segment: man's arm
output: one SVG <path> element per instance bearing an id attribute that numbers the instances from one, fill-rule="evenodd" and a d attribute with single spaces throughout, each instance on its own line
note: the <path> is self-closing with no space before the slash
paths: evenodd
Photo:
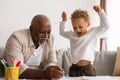
<path id="1" fill-rule="evenodd" d="M 36 79 L 43 78 L 47 78 L 48 76 L 47 77 L 44 70 L 34 69 L 28 68 L 18 77 L 28 79 Z"/>
<path id="2" fill-rule="evenodd" d="M 58 68 L 60 67 L 54 66 L 49 66 L 48 68 L 44 70 L 34 69 L 29 68 L 24 71 L 20 76 L 20 78 L 33 79 L 49 79 L 53 78 L 58 79 L 62 77 L 63 76 L 63 72 L 62 69 Z"/>
<path id="3" fill-rule="evenodd" d="M 48 47 L 46 46 L 45 48 L 49 48 L 48 51 L 49 49 L 47 61 L 47 65 L 44 67 L 47 67 L 51 65 L 57 65 L 56 50 L 55 50 L 54 37 L 51 33 L 50 39 L 48 41 Z M 48 49 L 43 49 L 46 50 Z M 46 53 L 45 52 L 45 54 L 46 54 Z"/>

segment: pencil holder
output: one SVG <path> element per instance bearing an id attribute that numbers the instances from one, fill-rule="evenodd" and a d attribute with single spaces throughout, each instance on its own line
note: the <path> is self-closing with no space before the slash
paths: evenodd
<path id="1" fill-rule="evenodd" d="M 5 67 L 5 80 L 18 80 L 19 76 L 19 67 Z"/>

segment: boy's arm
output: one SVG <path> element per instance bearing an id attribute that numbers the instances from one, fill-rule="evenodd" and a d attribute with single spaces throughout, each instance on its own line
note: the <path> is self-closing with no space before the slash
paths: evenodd
<path id="1" fill-rule="evenodd" d="M 96 12 L 99 12 L 101 10 L 100 6 L 95 6 L 93 7 Z"/>
<path id="2" fill-rule="evenodd" d="M 63 11 L 62 14 L 61 18 L 62 16 L 62 21 L 60 23 L 59 27 L 59 31 L 60 35 L 64 37 L 69 38 L 70 34 L 70 31 L 65 31 L 65 28 L 67 19 L 67 15 L 65 11 Z"/>
<path id="3" fill-rule="evenodd" d="M 109 29 L 109 26 L 108 21 L 105 14 L 103 9 L 100 8 L 100 6 L 95 6 L 93 7 L 94 9 L 98 14 L 100 18 L 100 26 L 97 28 L 96 33 L 100 34 L 103 33 Z"/>
<path id="4" fill-rule="evenodd" d="M 65 21 L 67 21 L 67 15 L 65 11 L 63 11 L 62 14 L 62 19 L 63 23 Z"/>

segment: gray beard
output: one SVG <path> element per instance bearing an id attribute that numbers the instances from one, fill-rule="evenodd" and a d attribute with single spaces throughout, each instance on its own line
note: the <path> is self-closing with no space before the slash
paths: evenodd
<path id="1" fill-rule="evenodd" d="M 44 40 L 44 43 L 48 42 L 48 39 L 50 38 L 43 38 L 40 40 Z M 41 43 L 39 40 L 38 44 L 40 45 Z"/>

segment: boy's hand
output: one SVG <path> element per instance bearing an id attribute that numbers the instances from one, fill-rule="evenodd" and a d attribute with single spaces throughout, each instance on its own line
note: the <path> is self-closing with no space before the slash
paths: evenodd
<path id="1" fill-rule="evenodd" d="M 100 6 L 94 6 L 93 9 L 97 12 L 99 12 L 101 10 Z"/>
<path id="2" fill-rule="evenodd" d="M 67 15 L 65 11 L 63 11 L 62 14 L 62 21 L 67 21 Z"/>

